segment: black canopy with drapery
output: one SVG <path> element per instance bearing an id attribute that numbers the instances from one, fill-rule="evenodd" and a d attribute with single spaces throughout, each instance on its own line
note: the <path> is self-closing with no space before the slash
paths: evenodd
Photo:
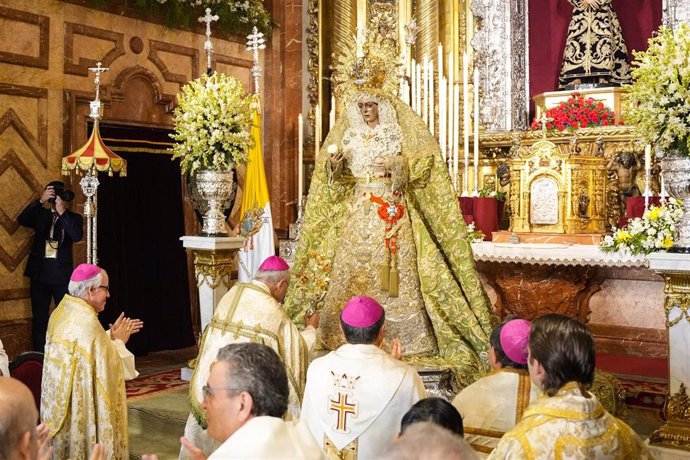
<path id="1" fill-rule="evenodd" d="M 138 355 L 153 351 L 183 348 L 194 344 L 190 311 L 190 300 L 185 251 L 179 239 L 184 233 L 183 202 L 179 161 L 171 161 L 171 156 L 164 152 L 170 142 L 168 130 L 102 124 L 100 130 L 105 143 L 128 162 L 128 175 L 123 178 L 100 174 L 98 192 L 98 264 L 108 272 L 111 297 L 100 317 L 104 327 L 113 322 L 122 310 L 129 317 L 143 319 L 145 328 L 129 340 L 128 348 Z"/>

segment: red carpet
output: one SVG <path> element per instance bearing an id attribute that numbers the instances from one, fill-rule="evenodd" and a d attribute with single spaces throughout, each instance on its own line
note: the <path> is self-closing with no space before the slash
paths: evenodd
<path id="1" fill-rule="evenodd" d="M 173 369 L 171 370 L 138 377 L 136 379 L 126 382 L 126 392 L 128 401 L 145 396 L 150 396 L 154 394 L 187 386 L 188 382 L 180 380 L 180 369 Z"/>
<path id="2" fill-rule="evenodd" d="M 615 375 L 627 393 L 626 405 L 646 409 L 662 409 L 668 389 L 668 360 L 664 358 L 647 358 L 632 356 L 601 354 L 597 354 L 596 359 L 597 368 Z"/>

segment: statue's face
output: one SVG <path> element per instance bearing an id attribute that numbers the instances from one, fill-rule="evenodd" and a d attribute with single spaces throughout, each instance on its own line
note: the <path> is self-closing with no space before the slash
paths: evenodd
<path id="1" fill-rule="evenodd" d="M 624 166 L 625 168 L 629 168 L 633 166 L 634 162 L 634 157 L 629 153 L 623 153 L 625 154 L 621 154 L 620 160 L 620 164 Z"/>
<path id="2" fill-rule="evenodd" d="M 368 101 L 370 102 L 358 102 L 358 107 L 365 121 L 369 124 L 373 123 L 377 123 L 379 118 L 378 113 L 378 104 L 375 102 Z"/>

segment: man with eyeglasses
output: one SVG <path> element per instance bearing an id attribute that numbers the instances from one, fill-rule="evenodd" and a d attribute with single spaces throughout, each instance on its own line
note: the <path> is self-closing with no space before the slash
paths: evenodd
<path id="1" fill-rule="evenodd" d="M 271 348 L 261 343 L 230 343 L 219 350 L 216 361 L 212 363 L 207 381 L 203 388 L 203 407 L 208 425 L 208 435 L 222 445 L 209 456 L 207 460 L 250 459 L 285 459 L 306 460 L 326 458 L 305 426 L 299 423 L 287 422 L 281 419 L 287 412 L 289 393 L 288 377 L 280 356 Z M 180 440 L 194 460 L 206 458 L 203 452 L 185 437 Z M 145 456 L 143 460 L 157 460 L 156 456 Z"/>
<path id="2" fill-rule="evenodd" d="M 131 335 L 139 331 L 144 325 L 139 319 L 124 318 L 124 312 L 106 333 L 98 320 L 98 313 L 104 310 L 109 294 L 108 273 L 94 264 L 80 264 L 72 273 L 68 287 L 68 292 L 50 317 L 48 328 L 42 380 L 41 419 L 50 429 L 50 433 L 53 438 L 54 458 L 68 458 L 79 459 L 88 458 L 96 443 L 103 445 L 112 458 L 128 458 L 126 393 L 124 382 L 138 375 L 134 366 L 134 356 L 124 347 Z"/>

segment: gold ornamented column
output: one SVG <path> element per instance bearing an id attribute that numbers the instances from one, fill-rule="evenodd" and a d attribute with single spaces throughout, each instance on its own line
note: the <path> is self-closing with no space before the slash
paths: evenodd
<path id="1" fill-rule="evenodd" d="M 688 393 L 690 381 L 690 261 L 686 254 L 653 253 L 648 256 L 650 270 L 663 275 L 665 283 L 665 297 L 664 310 L 668 332 L 669 352 L 669 391 L 664 409 L 667 421 L 650 436 L 651 444 L 673 449 L 690 450 L 690 397 Z M 688 452 L 683 452 L 689 457 Z M 679 458 L 674 454 L 673 458 Z"/>
<path id="2" fill-rule="evenodd" d="M 418 62 L 422 62 L 423 58 L 427 57 L 435 61 L 437 54 L 437 47 L 440 41 L 439 12 L 439 0 L 417 0 L 416 3 L 414 16 L 420 31 L 415 46 L 415 57 Z"/>
<path id="3" fill-rule="evenodd" d="M 358 2 L 353 0 L 333 0 L 333 19 L 332 28 L 333 32 L 332 39 L 333 43 L 332 52 L 335 55 L 343 54 L 345 50 L 353 45 L 353 36 L 356 36 L 357 32 L 358 16 L 357 18 L 358 8 Z"/>

